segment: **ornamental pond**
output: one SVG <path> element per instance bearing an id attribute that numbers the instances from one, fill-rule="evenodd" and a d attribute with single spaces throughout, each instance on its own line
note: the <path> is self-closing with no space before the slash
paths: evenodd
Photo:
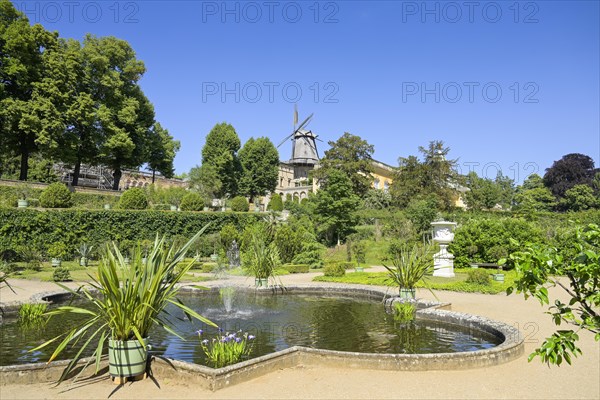
<path id="1" fill-rule="evenodd" d="M 183 302 L 214 322 L 225 331 L 245 331 L 255 336 L 253 348 L 250 359 L 296 346 L 302 346 L 316 349 L 363 353 L 400 354 L 427 354 L 469 352 L 493 348 L 504 340 L 496 335 L 455 324 L 419 318 L 409 323 L 398 323 L 391 314 L 385 311 L 383 303 L 369 298 L 324 291 L 318 294 L 273 294 L 260 291 L 237 289 L 183 292 L 180 297 Z M 53 350 L 53 346 L 34 352 L 28 351 L 77 323 L 77 319 L 72 314 L 53 318 L 44 327 L 23 327 L 16 318 L 6 318 L 0 326 L 0 365 L 24 364 L 47 361 Z M 169 309 L 175 329 L 185 340 L 179 338 L 159 328 L 152 331 L 149 341 L 155 354 L 182 361 L 206 365 L 199 341 L 204 338 L 211 338 L 217 330 L 197 321 L 189 322 L 173 309 Z M 60 357 L 64 359 L 72 357 L 78 349 L 67 349 Z M 198 334 L 199 329 L 204 330 L 201 338 Z"/>

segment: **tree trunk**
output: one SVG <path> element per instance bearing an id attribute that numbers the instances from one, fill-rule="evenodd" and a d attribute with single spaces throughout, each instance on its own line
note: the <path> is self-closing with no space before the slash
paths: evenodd
<path id="1" fill-rule="evenodd" d="M 72 182 L 72 186 L 78 186 L 78 181 L 80 174 L 81 162 L 81 158 L 78 154 L 74 170 Z"/>
<path id="2" fill-rule="evenodd" d="M 28 173 L 28 167 L 29 151 L 25 142 L 24 140 L 21 144 L 21 156 L 20 173 L 19 180 L 23 181 L 27 181 Z"/>
<path id="3" fill-rule="evenodd" d="M 122 172 L 118 166 L 114 171 L 113 174 L 114 181 L 113 182 L 113 190 L 117 191 L 118 189 L 119 191 L 120 180 L 122 176 Z"/>
<path id="4" fill-rule="evenodd" d="M 152 171 L 152 184 L 156 183 L 155 182 L 155 174 L 156 170 L 154 168 Z"/>

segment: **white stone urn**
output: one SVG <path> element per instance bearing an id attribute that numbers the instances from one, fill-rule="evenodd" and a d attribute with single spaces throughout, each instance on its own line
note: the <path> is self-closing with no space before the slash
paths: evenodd
<path id="1" fill-rule="evenodd" d="M 434 255 L 434 269 L 433 276 L 448 277 L 454 277 L 453 263 L 454 257 L 452 254 L 447 251 L 448 244 L 454 240 L 454 230 L 456 226 L 456 222 L 442 221 L 437 221 L 430 224 L 433 226 L 433 241 L 440 245 L 440 251 Z"/>

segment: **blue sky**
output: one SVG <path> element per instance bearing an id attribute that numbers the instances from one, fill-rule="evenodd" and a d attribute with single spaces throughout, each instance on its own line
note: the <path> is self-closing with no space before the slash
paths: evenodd
<path id="1" fill-rule="evenodd" d="M 291 132 L 294 102 L 298 104 L 300 118 L 315 113 L 309 128 L 325 141 L 319 149 L 322 155 L 329 140 L 337 140 L 345 131 L 360 136 L 375 146 L 374 158 L 395 166 L 399 157 L 417 154 L 418 147 L 432 140 L 444 140 L 463 173 L 474 170 L 481 176 L 495 177 L 498 168 L 519 183 L 532 172 L 540 173 L 565 154 L 577 152 L 591 156 L 600 167 L 600 13 L 598 1 L 475 2 L 349 1 L 316 2 L 288 1 L 227 2 L 196 1 L 13 1 L 28 17 L 65 37 L 82 39 L 87 32 L 100 36 L 112 35 L 127 40 L 148 69 L 140 85 L 155 107 L 157 120 L 183 145 L 174 162 L 179 174 L 200 163 L 200 154 L 206 135 L 215 124 L 226 120 L 234 126 L 243 142 L 251 136 L 268 136 L 276 145 Z M 279 147 L 281 160 L 290 157 L 291 142 Z"/>

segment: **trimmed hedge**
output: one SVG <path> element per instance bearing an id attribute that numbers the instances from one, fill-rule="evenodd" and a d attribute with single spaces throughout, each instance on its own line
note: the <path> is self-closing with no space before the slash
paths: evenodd
<path id="1" fill-rule="evenodd" d="M 309 271 L 309 265 L 307 264 L 285 264 L 281 267 L 290 273 L 290 274 L 303 273 L 308 273 Z"/>
<path id="2" fill-rule="evenodd" d="M 199 193 L 193 192 L 189 192 L 182 198 L 181 202 L 180 207 L 182 211 L 202 211 L 205 205 L 205 201 Z"/>
<path id="3" fill-rule="evenodd" d="M 248 201 L 245 197 L 241 196 L 237 196 L 232 199 L 230 204 L 232 212 L 233 211 L 241 212 L 245 212 L 249 211 L 249 205 Z"/>
<path id="4" fill-rule="evenodd" d="M 120 199 L 119 204 L 119 208 L 123 209 L 136 210 L 143 210 L 147 209 L 149 204 L 148 199 L 147 193 L 143 189 L 139 188 L 131 188 L 124 192 Z"/>
<path id="5" fill-rule="evenodd" d="M 334 264 L 329 264 L 325 266 L 323 270 L 324 274 L 324 276 L 331 277 L 341 277 L 345 275 L 346 271 L 346 270 L 345 266 L 340 263 L 332 263 Z"/>
<path id="6" fill-rule="evenodd" d="M 247 224 L 255 223 L 265 216 L 261 213 L 235 213 L 231 212 L 211 213 L 180 212 L 172 213 L 157 211 L 94 210 L 48 210 L 44 211 L 29 209 L 1 209 L 0 214 L 0 253 L 26 246 L 44 253 L 51 244 L 60 241 L 66 244 L 69 249 L 77 249 L 82 242 L 100 245 L 111 240 L 122 241 L 127 240 L 134 241 L 146 239 L 154 240 L 156 233 L 165 234 L 169 237 L 180 236 L 187 238 L 192 236 L 208 223 L 212 222 L 205 233 L 218 233 L 223 225 L 230 223 L 241 231 Z"/>

